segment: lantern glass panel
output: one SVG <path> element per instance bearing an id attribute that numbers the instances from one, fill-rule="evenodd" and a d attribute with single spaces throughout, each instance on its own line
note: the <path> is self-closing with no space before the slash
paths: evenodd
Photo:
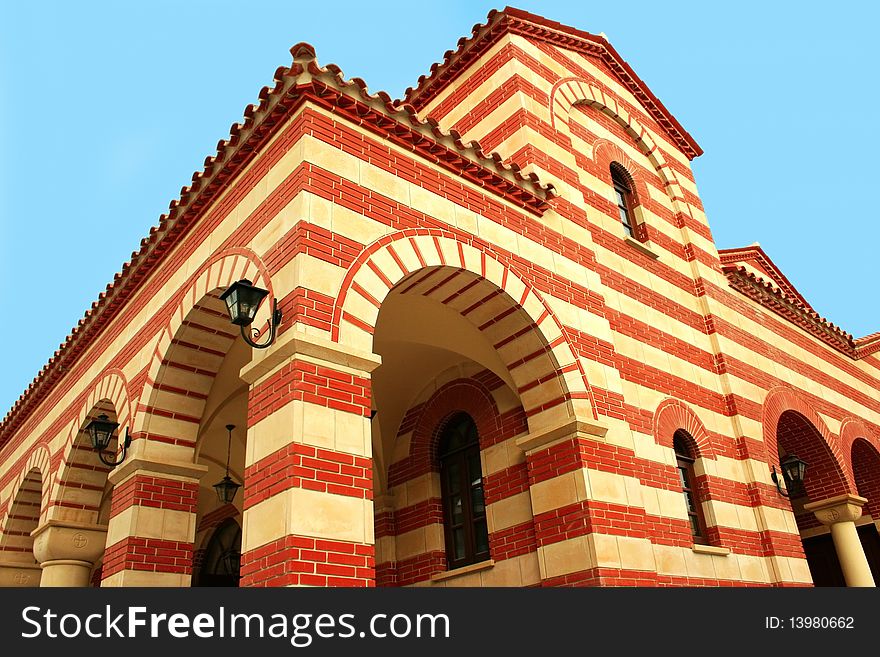
<path id="1" fill-rule="evenodd" d="M 782 462 L 781 466 L 788 481 L 799 484 L 803 481 L 806 467 L 806 464 L 796 456 L 790 455 Z"/>
<path id="2" fill-rule="evenodd" d="M 223 504 L 231 504 L 236 496 L 237 490 L 242 486 L 234 481 L 227 475 L 219 482 L 213 486 L 218 496 L 219 501 Z"/>
<path id="3" fill-rule="evenodd" d="M 233 323 L 235 323 L 238 314 L 238 310 L 237 306 L 238 302 L 238 291 L 234 286 L 229 288 L 228 295 L 224 298 L 229 316 Z"/>
<path id="4" fill-rule="evenodd" d="M 245 278 L 233 284 L 221 295 L 221 299 L 226 303 L 231 322 L 236 325 L 243 326 L 248 326 L 254 321 L 257 311 L 263 299 L 268 295 L 268 291 L 254 286 Z"/>
<path id="5" fill-rule="evenodd" d="M 93 449 L 103 451 L 108 448 L 114 431 L 118 425 L 118 423 L 110 421 L 107 415 L 102 414 L 87 426 L 87 431 L 90 437 Z"/>

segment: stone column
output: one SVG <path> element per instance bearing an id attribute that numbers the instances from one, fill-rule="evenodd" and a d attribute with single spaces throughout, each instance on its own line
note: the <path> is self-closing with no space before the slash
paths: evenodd
<path id="1" fill-rule="evenodd" d="M 863 505 L 867 502 L 867 498 L 846 494 L 803 505 L 805 510 L 813 512 L 819 521 L 830 528 L 836 552 L 848 587 L 874 587 L 875 583 L 854 522 L 861 516 Z"/>
<path id="2" fill-rule="evenodd" d="M 375 564 L 370 415 L 370 372 L 381 362 L 373 353 L 356 352 L 331 341 L 288 329 L 270 349 L 257 355 L 241 372 L 241 378 L 250 384 L 245 478 L 241 586 L 374 586 Z"/>
<path id="3" fill-rule="evenodd" d="M 30 533 L 34 540 L 34 554 L 42 569 L 40 587 L 89 587 L 92 568 L 104 551 L 107 530 L 106 526 L 98 526 L 72 522 L 50 520 Z"/>
<path id="4" fill-rule="evenodd" d="M 114 486 L 112 497 L 106 549 L 102 573 L 102 587 L 125 586 L 170 587 L 190 587 L 199 485 L 199 480 L 207 470 L 207 466 L 171 461 L 159 462 L 134 456 L 112 471 L 108 479 Z"/>

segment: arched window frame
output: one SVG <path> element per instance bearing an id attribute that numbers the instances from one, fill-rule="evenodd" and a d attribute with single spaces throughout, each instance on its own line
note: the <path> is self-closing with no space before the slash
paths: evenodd
<path id="1" fill-rule="evenodd" d="M 673 437 L 673 448 L 676 459 L 676 468 L 680 479 L 692 537 L 695 544 L 706 545 L 710 544 L 703 508 L 703 500 L 697 487 L 696 476 L 694 466 L 696 456 L 692 438 L 684 429 L 677 429 Z"/>
<path id="2" fill-rule="evenodd" d="M 444 518 L 444 531 L 446 542 L 447 565 L 450 570 L 490 560 L 490 554 L 479 440 L 476 424 L 468 413 L 459 412 L 447 419 L 440 430 L 437 451 L 441 483 L 441 496 Z M 451 448 L 449 443 L 464 426 L 469 435 L 465 443 Z M 460 514 L 455 513 L 457 496 L 462 510 Z"/>
<path id="3" fill-rule="evenodd" d="M 626 168 L 618 162 L 614 161 L 609 165 L 612 186 L 614 191 L 614 198 L 618 211 L 618 217 L 624 228 L 626 236 L 641 242 L 645 242 L 647 238 L 643 222 L 640 219 L 638 208 L 638 200 L 635 190 L 635 185 L 632 176 Z"/>
<path id="4" fill-rule="evenodd" d="M 233 579 L 237 582 L 240 572 L 241 546 L 242 531 L 241 526 L 234 518 L 227 518 L 214 529 L 206 546 L 204 561 L 199 573 L 198 581 L 193 583 L 197 586 L 230 586 Z M 217 583 L 217 578 L 229 577 L 229 582 L 221 584 Z"/>

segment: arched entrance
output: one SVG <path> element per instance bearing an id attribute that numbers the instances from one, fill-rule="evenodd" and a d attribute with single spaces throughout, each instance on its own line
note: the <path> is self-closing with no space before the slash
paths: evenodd
<path id="1" fill-rule="evenodd" d="M 377 585 L 407 585 L 429 580 L 446 585 L 533 585 L 541 583 L 525 453 L 514 445 L 515 438 L 528 435 L 530 424 L 547 422 L 546 417 L 570 417 L 572 395 L 545 330 L 554 327 L 547 313 L 537 312 L 538 323 L 519 301 L 530 294 L 521 286 L 517 298 L 487 278 L 461 267 L 429 265 L 403 275 L 379 298 L 361 285 L 350 291 L 362 301 L 347 304 L 352 312 L 363 313 L 368 296 L 376 308 L 372 350 L 382 357 L 382 364 L 372 373 L 374 486 L 375 493 Z M 463 450 L 472 456 L 463 463 L 454 460 L 459 454 L 448 445 L 450 423 L 468 418 L 471 442 Z M 570 363 L 571 381 L 583 381 L 576 367 Z M 564 341 L 557 332 L 559 352 Z"/>
<path id="2" fill-rule="evenodd" d="M 79 418 L 73 425 L 53 489 L 46 520 L 35 532 L 34 551 L 43 568 L 42 586 L 86 587 L 99 585 L 106 553 L 105 549 L 109 519 L 112 514 L 112 485 L 109 478 L 113 468 L 101 459 L 111 463 L 119 460 L 120 439 L 130 428 L 130 412 L 125 380 L 119 373 L 111 372 L 100 379 L 89 395 Z M 107 448 L 100 456 L 93 447 L 88 428 L 91 423 L 98 420 L 118 425 Z"/>
<path id="3" fill-rule="evenodd" d="M 859 495 L 869 500 L 863 509 L 863 515 L 858 525 L 858 533 L 875 581 L 880 583 L 880 453 L 873 443 L 865 438 L 859 437 L 853 441 L 851 451 L 851 460 L 855 484 Z"/>
<path id="4" fill-rule="evenodd" d="M 233 257 L 206 268 L 181 294 L 179 304 L 172 312 L 168 328 L 158 344 L 138 416 L 133 465 L 119 467 L 112 476 L 118 485 L 114 491 L 114 516 L 111 520 L 111 535 L 119 540 L 112 545 L 114 560 L 109 568 L 105 561 L 104 586 L 189 586 L 202 565 L 205 552 L 194 547 L 207 544 L 219 523 L 228 518 L 241 516 L 243 496 L 240 488 L 232 499 L 221 499 L 213 486 L 227 475 L 236 483 L 243 484 L 247 429 L 248 387 L 239 377 L 239 370 L 250 361 L 252 350 L 241 340 L 238 328 L 232 325 L 220 296 L 226 287 L 220 283 L 245 277 L 253 265 L 242 257 Z M 156 505 L 145 492 L 161 496 L 162 504 Z M 258 272 L 251 272 L 252 279 L 265 285 Z M 266 320 L 261 313 L 256 320 L 255 326 Z M 155 526 L 163 527 L 161 536 L 156 536 Z"/>
<path id="5" fill-rule="evenodd" d="M 37 528 L 41 512 L 42 492 L 43 484 L 41 471 L 35 467 L 29 469 L 21 481 L 3 525 L 0 537 L 0 586 L 32 587 L 40 585 L 41 571 L 34 556 L 32 532 Z"/>
<path id="6" fill-rule="evenodd" d="M 188 537 L 193 546 L 187 565 L 195 582 L 201 585 L 220 574 L 216 554 L 208 555 L 209 550 L 216 552 L 219 541 L 229 542 L 229 536 L 219 530 L 236 525 L 240 551 L 240 525 L 232 518 L 241 517 L 244 494 L 240 488 L 230 500 L 221 498 L 214 486 L 228 474 L 233 483 L 243 485 L 247 426 L 248 386 L 239 377 L 239 370 L 250 361 L 252 350 L 240 337 L 236 326 L 231 325 L 223 303 L 219 298 L 224 288 L 215 288 L 202 296 L 187 312 L 171 339 L 156 380 L 151 408 L 154 415 L 145 425 L 156 430 L 149 438 L 162 441 L 162 430 L 169 425 L 161 420 L 170 414 L 174 419 L 173 430 L 179 452 L 186 449 L 200 473 L 193 509 L 195 535 Z M 239 561 L 235 561 L 235 571 L 226 572 L 225 576 L 238 578 Z M 201 574 L 208 558 L 214 559 L 208 566 L 212 572 Z M 230 566 L 228 558 L 223 564 Z"/>
<path id="7" fill-rule="evenodd" d="M 863 499 L 854 495 L 836 442 L 832 440 L 818 415 L 804 402 L 790 393 L 785 393 L 793 402 L 776 417 L 772 445 L 780 461 L 774 464 L 779 472 L 779 464 L 788 456 L 794 455 L 809 464 L 803 482 L 798 486 L 789 481 L 786 487 L 814 584 L 818 586 L 874 585 L 865 556 L 860 545 L 854 521 L 860 516 Z"/>

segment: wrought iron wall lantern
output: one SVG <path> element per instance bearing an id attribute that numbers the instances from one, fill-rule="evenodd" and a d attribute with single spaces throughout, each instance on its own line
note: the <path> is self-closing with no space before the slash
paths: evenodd
<path id="1" fill-rule="evenodd" d="M 789 498 L 793 495 L 798 495 L 804 493 L 803 483 L 807 466 L 808 464 L 793 454 L 789 454 L 781 461 L 780 466 L 786 486 L 785 491 L 780 485 L 779 478 L 774 465 L 771 475 L 771 479 L 775 483 L 780 494 Z"/>
<path id="2" fill-rule="evenodd" d="M 113 434 L 120 424 L 116 422 L 111 421 L 107 415 L 102 413 L 95 419 L 90 422 L 86 427 L 86 431 L 90 438 L 93 449 L 97 452 L 100 459 L 104 464 L 112 468 L 120 464 L 124 461 L 128 448 L 131 442 L 130 435 L 127 427 L 122 443 L 122 451 L 119 459 L 112 461 L 105 458 L 104 453 L 108 448 L 113 438 Z"/>
<path id="3" fill-rule="evenodd" d="M 229 465 L 231 450 L 231 445 L 232 431 L 236 426 L 229 423 L 226 427 L 229 436 L 228 440 L 227 455 L 226 470 L 224 478 L 219 482 L 213 485 L 218 496 L 219 501 L 223 504 L 231 504 L 236 496 L 237 491 L 242 485 L 233 480 L 229 475 Z"/>
<path id="4" fill-rule="evenodd" d="M 256 342 L 265 332 L 257 329 L 250 329 L 253 339 L 248 334 L 247 328 L 251 325 L 264 298 L 269 295 L 269 291 L 255 286 L 247 279 L 242 279 L 229 286 L 219 299 L 225 302 L 231 323 L 240 326 L 242 337 L 252 348 L 265 349 L 272 345 L 275 339 L 277 326 L 281 323 L 282 313 L 277 307 L 277 300 L 273 298 L 271 315 L 268 321 L 269 337 L 267 342 L 261 343 Z"/>

